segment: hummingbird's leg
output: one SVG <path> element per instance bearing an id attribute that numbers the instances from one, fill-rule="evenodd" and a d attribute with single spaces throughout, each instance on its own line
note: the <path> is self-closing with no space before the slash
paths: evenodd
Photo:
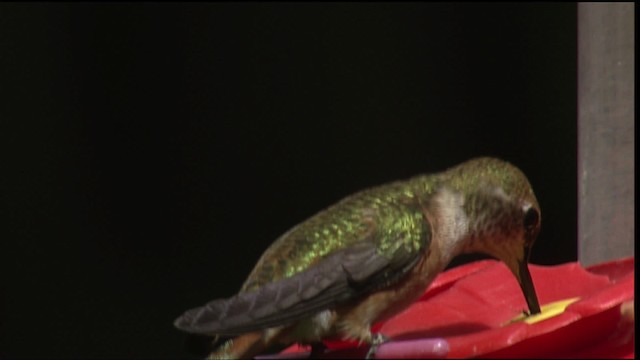
<path id="1" fill-rule="evenodd" d="M 373 359 L 377 350 L 380 345 L 390 340 L 390 338 L 380 333 L 377 333 L 373 335 L 369 350 L 366 355 L 365 359 Z"/>
<path id="2" fill-rule="evenodd" d="M 324 353 L 327 348 L 327 347 L 324 343 L 320 341 L 321 342 L 315 342 L 310 344 L 311 348 L 311 353 L 310 351 L 309 358 L 312 359 L 317 357 L 320 355 L 324 354 Z"/>

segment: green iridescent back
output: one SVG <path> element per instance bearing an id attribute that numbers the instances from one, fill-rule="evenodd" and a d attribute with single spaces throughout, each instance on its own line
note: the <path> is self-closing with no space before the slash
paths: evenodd
<path id="1" fill-rule="evenodd" d="M 241 291 L 250 291 L 268 283 L 292 276 L 307 269 L 327 255 L 360 241 L 375 241 L 380 254 L 390 258 L 401 245 L 413 252 L 419 252 L 429 234 L 419 202 L 428 187 L 421 186 L 413 179 L 380 186 L 359 192 L 318 213 L 290 230 L 275 241 L 264 253 L 245 282 Z"/>

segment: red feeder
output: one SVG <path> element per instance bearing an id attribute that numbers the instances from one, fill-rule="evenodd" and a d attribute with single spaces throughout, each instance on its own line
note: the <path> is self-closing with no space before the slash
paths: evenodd
<path id="1" fill-rule="evenodd" d="M 542 308 L 542 314 L 525 318 L 522 314 L 527 305 L 517 282 L 505 265 L 498 261 L 486 260 L 463 265 L 440 274 L 421 298 L 402 313 L 384 323 L 376 324 L 373 329 L 391 338 L 393 342 L 380 346 L 378 354 L 399 358 L 424 357 L 446 357 L 450 358 L 473 357 L 504 358 L 528 357 L 549 358 L 634 358 L 634 257 L 583 268 L 575 262 L 554 266 L 530 265 L 530 270 Z M 348 342 L 326 342 L 331 350 L 321 356 L 329 358 L 363 357 L 367 349 Z M 278 356 L 305 356 L 299 352 L 308 348 L 292 346 Z"/>

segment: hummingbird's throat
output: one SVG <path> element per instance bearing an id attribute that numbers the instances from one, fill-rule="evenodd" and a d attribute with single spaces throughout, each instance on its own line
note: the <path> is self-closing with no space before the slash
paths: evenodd
<path id="1" fill-rule="evenodd" d="M 446 188 L 441 188 L 434 197 L 431 210 L 432 216 L 428 219 L 432 224 L 435 241 L 440 251 L 444 263 L 448 263 L 452 258 L 461 253 L 468 243 L 470 227 L 470 221 L 464 208 L 465 200 L 463 194 Z"/>

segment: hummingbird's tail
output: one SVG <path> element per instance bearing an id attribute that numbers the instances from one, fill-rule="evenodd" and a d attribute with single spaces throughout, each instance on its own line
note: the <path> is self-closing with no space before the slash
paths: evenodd
<path id="1" fill-rule="evenodd" d="M 235 338 L 227 340 L 212 352 L 211 352 L 207 358 L 208 360 L 221 359 L 251 359 L 263 351 L 269 344 L 264 337 L 264 331 L 258 331 L 256 332 L 246 333 Z"/>

